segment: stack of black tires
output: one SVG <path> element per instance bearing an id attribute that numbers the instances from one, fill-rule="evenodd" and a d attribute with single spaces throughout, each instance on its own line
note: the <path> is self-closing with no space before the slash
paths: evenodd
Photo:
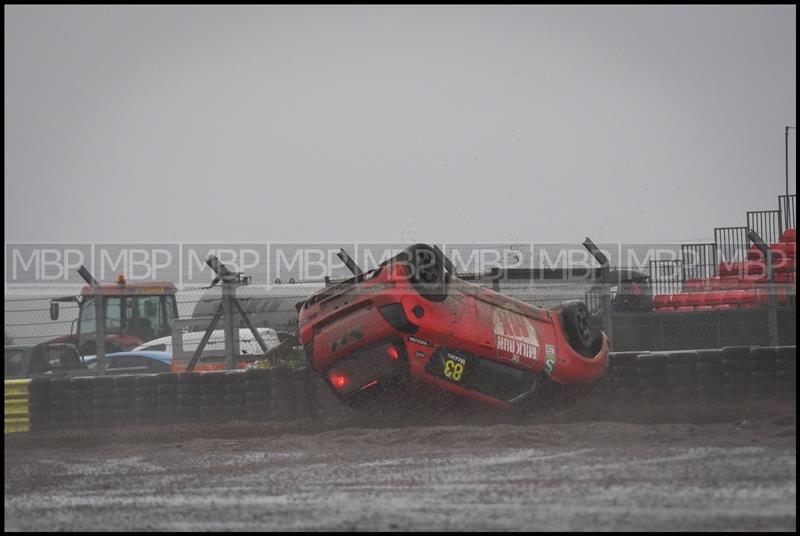
<path id="1" fill-rule="evenodd" d="M 641 395 L 649 397 L 668 397 L 684 400 L 742 397 L 765 398 L 793 395 L 796 389 L 796 347 L 757 347 L 737 346 L 717 349 L 663 352 L 621 352 L 611 354 L 609 373 L 598 387 L 613 391 L 617 398 L 634 397 Z"/>

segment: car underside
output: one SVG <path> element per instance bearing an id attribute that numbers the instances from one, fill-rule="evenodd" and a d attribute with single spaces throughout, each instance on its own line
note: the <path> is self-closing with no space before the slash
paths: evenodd
<path id="1" fill-rule="evenodd" d="M 584 388 L 602 376 L 607 366 L 609 343 L 605 335 L 592 327 L 586 305 L 575 300 L 551 310 L 536 307 L 460 279 L 449 270 L 446 258 L 436 246 L 416 244 L 372 270 L 363 273 L 355 267 L 355 277 L 323 289 L 298 305 L 300 338 L 312 368 L 323 376 L 333 391 L 344 401 L 352 405 L 361 405 L 379 397 L 393 397 L 399 403 L 410 392 L 446 393 L 502 409 L 526 407 L 554 389 Z"/>

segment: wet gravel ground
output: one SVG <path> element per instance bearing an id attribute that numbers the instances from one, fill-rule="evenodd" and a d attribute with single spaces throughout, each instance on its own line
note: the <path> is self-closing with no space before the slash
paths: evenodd
<path id="1" fill-rule="evenodd" d="M 6 435 L 5 462 L 5 530 L 19 530 L 615 530 L 796 530 L 796 418 L 793 412 L 722 423 L 641 424 L 617 422 L 596 422 L 360 427 L 338 422 L 343 428 L 313 431 L 302 426 L 234 424 L 128 428 L 120 431 Z"/>

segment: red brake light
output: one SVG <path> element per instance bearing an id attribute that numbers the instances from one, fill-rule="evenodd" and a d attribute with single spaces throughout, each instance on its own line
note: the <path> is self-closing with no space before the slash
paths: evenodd
<path id="1" fill-rule="evenodd" d="M 399 358 L 399 353 L 396 347 L 394 346 L 389 346 L 387 350 L 388 355 L 391 359 L 396 360 Z"/>
<path id="2" fill-rule="evenodd" d="M 338 389 L 342 389 L 346 387 L 348 382 L 347 377 L 342 374 L 332 373 L 329 377 L 332 384 Z"/>

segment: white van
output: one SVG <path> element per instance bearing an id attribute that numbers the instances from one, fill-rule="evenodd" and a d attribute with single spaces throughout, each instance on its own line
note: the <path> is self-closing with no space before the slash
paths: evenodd
<path id="1" fill-rule="evenodd" d="M 260 355 L 264 354 L 257 341 L 250 330 L 242 327 L 239 331 L 239 346 L 241 354 Z M 145 350 L 154 351 L 163 351 L 173 354 L 173 345 L 172 336 L 151 340 L 133 349 L 133 351 Z M 184 332 L 183 337 L 183 352 L 192 352 L 196 349 L 204 336 L 204 332 Z M 205 348 L 206 351 L 224 351 L 224 329 L 214 330 Z M 280 343 L 277 332 L 271 328 L 257 328 L 260 335 L 269 351 Z"/>

